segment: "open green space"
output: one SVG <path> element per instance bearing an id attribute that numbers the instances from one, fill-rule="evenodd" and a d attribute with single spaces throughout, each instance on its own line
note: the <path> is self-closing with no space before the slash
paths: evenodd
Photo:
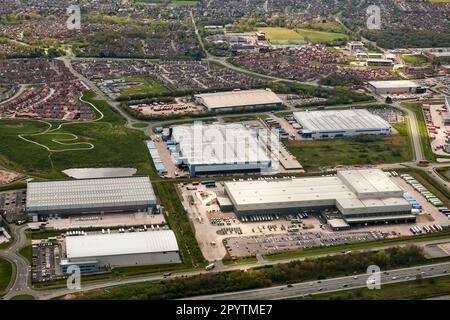
<path id="1" fill-rule="evenodd" d="M 133 85 L 128 88 L 121 89 L 121 95 L 126 96 L 145 94 L 160 94 L 165 93 L 171 91 L 160 84 L 152 78 L 148 76 L 138 76 L 134 77 L 125 77 L 125 81 L 136 82 L 142 83 L 139 85 Z"/>
<path id="2" fill-rule="evenodd" d="M 35 299 L 32 295 L 28 295 L 24 294 L 26 295 L 17 295 L 11 298 L 10 300 L 35 300 Z"/>
<path id="3" fill-rule="evenodd" d="M 412 160 L 412 151 L 406 127 L 406 123 L 394 125 L 399 133 L 384 137 L 372 136 L 361 136 L 333 139 L 322 139 L 303 141 L 290 141 L 286 142 L 286 146 L 305 168 L 307 170 L 317 170 L 323 167 L 341 165 L 370 164 L 399 163 Z"/>
<path id="4" fill-rule="evenodd" d="M 27 239 L 34 240 L 48 239 L 50 237 L 57 237 L 61 235 L 62 233 L 61 231 L 53 230 L 49 230 L 43 231 L 33 232 L 30 230 L 26 230 L 25 233 Z"/>
<path id="5" fill-rule="evenodd" d="M 259 28 L 256 30 L 265 32 L 267 39 L 275 42 L 279 41 L 284 42 L 282 41 L 294 42 L 296 41 L 301 42 L 306 41 L 312 43 L 324 43 L 340 39 L 348 38 L 348 36 L 342 33 L 329 32 L 310 29 L 306 29 L 300 28 L 295 30 L 286 28 L 278 27 L 267 27 L 263 28 Z"/>
<path id="6" fill-rule="evenodd" d="M 174 7 L 187 6 L 196 6 L 198 1 L 196 0 L 171 0 L 169 4 Z"/>
<path id="7" fill-rule="evenodd" d="M 31 245 L 23 247 L 19 250 L 19 254 L 22 255 L 31 265 L 32 255 L 32 247 Z"/>
<path id="8" fill-rule="evenodd" d="M 424 155 L 427 160 L 434 161 L 436 160 L 436 156 L 433 152 L 431 145 L 430 139 L 429 137 L 426 123 L 422 109 L 421 104 L 415 103 L 403 103 L 402 106 L 414 112 L 416 117 L 419 131 L 419 135 Z"/>
<path id="9" fill-rule="evenodd" d="M 0 144 L 2 148 L 0 152 L 0 165 L 15 171 L 42 178 L 63 178 L 61 171 L 69 168 L 92 167 L 134 167 L 138 169 L 138 173 L 147 173 L 150 169 L 149 155 L 144 142 L 146 138 L 145 134 L 125 127 L 125 120 L 110 106 L 104 101 L 95 100 L 95 94 L 91 92 L 85 92 L 83 99 L 92 103 L 105 116 L 97 121 L 83 122 L 52 122 L 21 120 L 0 120 Z M 59 144 L 54 140 L 71 138 L 76 140 L 63 142 L 68 145 Z"/>
<path id="10" fill-rule="evenodd" d="M 148 123 L 138 122 L 139 123 L 135 123 L 131 126 L 133 126 L 133 128 L 144 128 L 148 127 L 149 124 Z"/>
<path id="11" fill-rule="evenodd" d="M 444 168 L 440 168 L 436 170 L 439 175 L 445 180 L 449 182 L 450 182 L 450 167 L 446 167 Z"/>
<path id="12" fill-rule="evenodd" d="M 180 253 L 183 263 L 191 267 L 202 267 L 206 262 L 199 247 L 192 228 L 185 210 L 180 200 L 180 198 L 175 185 L 173 182 L 163 181 L 153 182 L 153 185 L 155 191 L 165 208 L 167 213 L 166 216 L 167 220 L 177 239 L 179 245 Z"/>
<path id="13" fill-rule="evenodd" d="M 439 277 L 423 279 L 419 278 L 412 281 L 382 285 L 381 290 L 370 290 L 367 288 L 352 289 L 343 291 L 326 293 L 304 297 L 301 299 L 311 300 L 416 300 L 442 296 L 450 294 L 450 276 Z"/>
<path id="14" fill-rule="evenodd" d="M 297 33 L 301 35 L 303 39 L 311 43 L 324 43 L 329 42 L 340 39 L 346 39 L 349 37 L 348 36 L 342 33 L 327 32 L 314 30 L 304 29 L 297 29 Z"/>
<path id="15" fill-rule="evenodd" d="M 3 258 L 0 258 L 0 296 L 4 295 L 5 291 L 8 287 L 11 281 L 13 273 L 13 267 L 11 263 L 7 260 Z"/>
<path id="16" fill-rule="evenodd" d="M 414 66 L 420 66 L 425 64 L 429 64 L 433 61 L 431 59 L 424 55 L 420 54 L 406 54 L 402 55 L 402 58 L 405 63 Z"/>

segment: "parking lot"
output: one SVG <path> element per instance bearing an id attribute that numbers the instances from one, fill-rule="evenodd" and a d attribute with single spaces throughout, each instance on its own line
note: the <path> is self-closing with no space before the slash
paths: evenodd
<path id="1" fill-rule="evenodd" d="M 61 250 L 59 245 L 57 241 L 38 241 L 32 245 L 32 280 L 37 282 L 54 280 L 64 278 L 60 271 L 59 266 L 61 254 L 60 255 Z"/>
<path id="2" fill-rule="evenodd" d="M 233 258 L 245 257 L 278 253 L 303 249 L 307 249 L 327 246 L 348 244 L 352 243 L 372 241 L 386 238 L 386 234 L 370 232 L 342 233 L 335 233 L 335 234 L 319 232 L 315 233 L 307 232 L 299 232 L 291 234 L 259 235 L 244 237 L 236 237 L 224 239 L 224 244 L 229 254 Z"/>
<path id="3" fill-rule="evenodd" d="M 133 213 L 128 213 L 97 215 L 87 215 L 62 218 L 49 218 L 46 225 L 46 229 L 58 230 L 81 229 L 115 228 L 116 227 L 128 227 L 146 225 L 166 225 L 166 221 L 164 215 L 160 214 L 150 214 L 142 212 L 137 212 Z M 31 223 L 28 226 L 38 228 L 41 224 L 41 222 Z"/>
<path id="4" fill-rule="evenodd" d="M 444 151 L 444 146 L 447 144 L 448 138 L 447 128 L 450 128 L 445 126 L 444 121 L 444 116 L 448 115 L 445 111 L 445 107 L 441 105 L 430 105 L 429 113 L 432 123 L 431 125 L 435 127 L 434 133 L 430 132 L 431 142 L 432 148 L 434 153 L 438 155 L 448 156 L 450 154 Z"/>
<path id="5" fill-rule="evenodd" d="M 5 192 L 0 192 L 0 211 L 6 211 L 5 218 L 8 222 L 13 222 L 25 219 L 26 217 L 25 213 L 26 199 L 26 189 L 22 189 L 18 190 L 14 190 Z"/>

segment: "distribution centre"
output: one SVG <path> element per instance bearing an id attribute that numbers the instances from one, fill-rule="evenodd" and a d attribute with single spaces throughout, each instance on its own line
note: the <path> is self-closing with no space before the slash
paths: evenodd
<path id="1" fill-rule="evenodd" d="M 282 100 L 273 92 L 269 89 L 259 89 L 255 90 L 238 90 L 226 92 L 210 93 L 194 95 L 197 102 L 203 105 L 211 111 L 220 112 L 225 112 L 238 110 L 269 109 L 278 109 L 282 107 Z"/>
<path id="2" fill-rule="evenodd" d="M 216 125 L 195 125 L 178 126 L 173 128 L 173 141 L 175 145 L 171 147 L 173 160 L 178 167 L 187 166 L 191 176 L 233 173 L 251 173 L 272 172 L 272 162 L 266 147 L 260 140 L 257 131 L 247 128 L 240 124 Z"/>
<path id="3" fill-rule="evenodd" d="M 116 212 L 147 210 L 152 210 L 156 205 L 156 197 L 149 177 L 131 177 L 99 178 L 91 179 L 67 180 L 43 181 L 28 181 L 27 189 L 26 212 L 32 216 L 69 215 L 87 213 Z"/>
<path id="4" fill-rule="evenodd" d="M 72 265 L 78 266 L 83 273 L 95 272 L 104 267 L 130 266 L 162 264 L 180 263 L 179 248 L 173 231 L 169 230 L 154 231 L 127 233 L 116 233 L 66 237 L 65 246 L 66 258 L 61 261 L 61 269 L 63 273 L 67 272 L 67 268 Z"/>
<path id="5" fill-rule="evenodd" d="M 350 136 L 366 134 L 375 135 L 391 135 L 391 128 L 390 124 L 379 116 L 375 115 L 364 109 L 359 110 L 343 110 L 317 111 L 295 112 L 294 116 L 297 121 L 302 127 L 302 135 L 306 138 L 328 138 Z"/>
<path id="6" fill-rule="evenodd" d="M 364 170 L 357 170 L 339 171 L 337 176 L 276 179 L 263 179 L 247 181 L 235 181 L 225 182 L 225 194 L 230 198 L 235 212 L 239 217 L 257 214 L 297 214 L 303 210 L 310 211 L 321 211 L 327 209 L 338 210 L 344 219 L 349 225 L 382 222 L 415 222 L 416 218 L 411 212 L 411 206 L 403 197 L 403 190 L 387 177 L 383 171 L 376 169 L 368 169 Z"/>
<path id="7" fill-rule="evenodd" d="M 376 94 L 382 95 L 395 94 L 408 94 L 423 93 L 423 89 L 420 85 L 413 81 L 409 80 L 391 80 L 389 81 L 369 81 L 368 86 L 369 90 Z"/>

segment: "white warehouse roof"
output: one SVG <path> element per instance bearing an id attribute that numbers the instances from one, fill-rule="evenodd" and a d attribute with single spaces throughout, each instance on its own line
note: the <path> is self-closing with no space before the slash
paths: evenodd
<path id="1" fill-rule="evenodd" d="M 80 209 L 80 210 L 87 209 L 111 207 L 141 204 L 156 204 L 156 199 L 149 177 L 117 177 L 115 178 L 104 178 L 56 181 L 34 181 L 28 182 L 27 191 L 27 211 L 34 211 Z"/>
<path id="2" fill-rule="evenodd" d="M 338 176 L 330 177 L 315 177 L 267 180 L 262 179 L 258 180 L 225 182 L 225 190 L 237 210 L 256 210 L 300 207 L 329 206 L 338 204 L 345 209 L 379 207 L 409 207 L 408 203 L 403 197 L 403 191 L 379 169 L 370 169 L 368 170 L 354 170 L 338 172 Z"/>
<path id="3" fill-rule="evenodd" d="M 369 84 L 378 89 L 401 88 L 416 88 L 420 86 L 415 82 L 410 80 L 390 80 L 388 81 L 370 81 Z"/>
<path id="4" fill-rule="evenodd" d="M 370 170 L 357 170 L 339 171 L 337 176 L 347 184 L 351 190 L 357 194 L 360 198 L 364 197 L 383 196 L 385 195 L 402 197 L 403 193 L 403 190 L 387 177 L 383 171 L 377 169 L 373 170 L 369 169 Z"/>
<path id="5" fill-rule="evenodd" d="M 383 129 L 389 130 L 391 126 L 389 123 L 380 117 L 371 113 L 365 109 L 357 110 L 341 110 L 317 111 L 295 112 L 294 116 L 304 129 L 314 132 L 330 132 L 354 130 L 360 130 Z"/>
<path id="6" fill-rule="evenodd" d="M 66 250 L 68 259 L 75 259 L 84 258 L 88 259 L 97 257 L 121 255 L 167 252 L 179 251 L 178 245 L 174 234 L 172 230 L 162 230 L 158 231 L 153 231 L 129 233 L 122 233 L 104 234 L 81 236 L 70 236 L 66 238 Z"/>
<path id="7" fill-rule="evenodd" d="M 198 165 L 237 164 L 244 164 L 249 162 L 256 163 L 267 163 L 271 161 L 265 148 L 258 138 L 256 131 L 249 129 L 239 124 L 217 125 L 194 124 L 190 125 L 178 126 L 173 128 L 173 140 L 179 143 L 180 153 L 180 157 L 186 158 L 189 165 Z"/>
<path id="8" fill-rule="evenodd" d="M 258 105 L 275 104 L 281 104 L 282 100 L 273 92 L 268 89 L 259 89 L 257 90 L 252 90 L 234 91 L 214 93 L 201 94 L 195 95 L 196 98 L 201 100 L 204 105 L 209 109 L 229 108 L 236 107 L 241 107 Z"/>

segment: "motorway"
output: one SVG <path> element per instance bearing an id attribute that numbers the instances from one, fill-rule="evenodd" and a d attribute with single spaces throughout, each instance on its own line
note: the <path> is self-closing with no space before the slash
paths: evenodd
<path id="1" fill-rule="evenodd" d="M 339 291 L 367 287 L 368 274 L 358 274 L 358 275 L 315 281 L 293 284 L 291 288 L 286 285 L 260 289 L 228 293 L 195 297 L 185 300 L 276 300 L 293 298 L 329 292 Z M 450 271 L 450 262 L 434 264 L 386 271 L 380 273 L 381 290 L 383 289 L 383 285 L 414 280 L 419 276 L 423 278 L 428 278 L 448 275 Z"/>

